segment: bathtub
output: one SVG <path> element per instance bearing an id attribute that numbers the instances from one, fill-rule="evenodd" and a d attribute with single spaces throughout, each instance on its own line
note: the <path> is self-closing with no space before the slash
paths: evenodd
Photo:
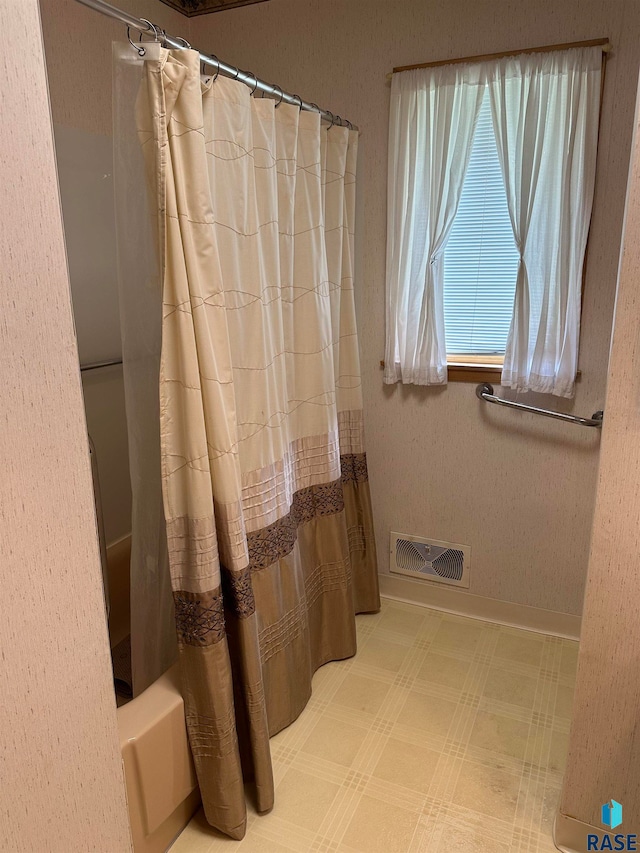
<path id="1" fill-rule="evenodd" d="M 131 830 L 135 853 L 163 853 L 187 824 L 200 804 L 200 796 L 186 731 L 183 699 L 180 692 L 178 669 L 176 664 L 136 698 L 119 708 L 117 712 L 120 740 L 126 783 Z"/>
<path id="2" fill-rule="evenodd" d="M 118 725 L 127 792 L 130 823 L 135 853 L 163 853 L 186 825 L 200 804 L 200 796 L 188 741 L 177 665 L 176 664 L 140 695 L 117 709 Z M 129 631 L 129 581 L 130 537 L 126 537 L 106 548 L 110 604 L 109 624 L 111 643 L 114 647 Z"/>

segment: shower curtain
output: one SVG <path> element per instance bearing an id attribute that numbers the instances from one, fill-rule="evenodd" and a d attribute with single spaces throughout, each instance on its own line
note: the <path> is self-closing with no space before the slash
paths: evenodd
<path id="1" fill-rule="evenodd" d="M 157 205 L 145 188 L 145 169 L 154 165 L 145 161 L 136 131 L 136 101 L 143 77 L 144 63 L 128 43 L 113 43 L 113 100 L 114 180 L 120 317 L 132 500 L 132 522 L 130 576 L 130 605 L 131 675 L 134 698 L 159 678 L 178 658 L 161 482 L 159 378 L 162 332 L 161 270 L 157 242 Z"/>
<path id="2" fill-rule="evenodd" d="M 189 736 L 208 822 L 236 839 L 245 835 L 246 811 L 243 782 L 253 780 L 258 811 L 270 810 L 274 797 L 268 738 L 295 720 L 310 697 L 312 672 L 326 662 L 355 654 L 355 613 L 379 609 L 376 560 L 364 443 L 360 374 L 353 294 L 353 239 L 357 133 L 340 127 L 322 128 L 319 115 L 267 99 L 255 99 L 243 84 L 224 78 L 201 78 L 197 52 L 148 45 L 136 108 L 138 135 L 151 180 L 162 283 L 162 346 L 159 381 L 161 471 L 171 580 Z"/>

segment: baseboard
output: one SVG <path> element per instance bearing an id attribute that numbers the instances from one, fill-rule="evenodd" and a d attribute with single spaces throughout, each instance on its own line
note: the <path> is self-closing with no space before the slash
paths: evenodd
<path id="1" fill-rule="evenodd" d="M 386 598 L 424 606 L 467 617 L 546 634 L 575 640 L 579 639 L 581 621 L 581 617 L 510 602 L 491 599 L 471 594 L 458 588 L 387 574 L 379 574 L 381 596 Z"/>
<path id="2" fill-rule="evenodd" d="M 602 828 L 598 828 L 558 812 L 555 818 L 553 832 L 553 838 L 555 846 L 563 853 L 585 853 L 587 846 L 587 835 L 594 834 L 600 839 L 605 832 Z"/>

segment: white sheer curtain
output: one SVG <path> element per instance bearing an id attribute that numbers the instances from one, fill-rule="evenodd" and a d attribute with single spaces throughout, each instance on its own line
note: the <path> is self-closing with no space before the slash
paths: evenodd
<path id="1" fill-rule="evenodd" d="M 390 120 L 387 255 L 387 326 L 384 381 L 391 384 L 399 381 L 423 385 L 447 383 L 447 374 L 443 298 L 443 255 L 460 199 L 478 115 L 485 87 L 480 65 L 457 64 L 441 67 L 415 70 L 393 75 Z"/>
<path id="2" fill-rule="evenodd" d="M 573 396 L 578 356 L 583 262 L 589 228 L 594 190 L 601 83 L 602 51 L 600 46 L 514 56 L 485 64 L 498 150 L 505 183 L 510 216 L 520 259 L 513 315 L 502 374 L 502 384 L 521 391 L 535 391 L 567 397 Z"/>

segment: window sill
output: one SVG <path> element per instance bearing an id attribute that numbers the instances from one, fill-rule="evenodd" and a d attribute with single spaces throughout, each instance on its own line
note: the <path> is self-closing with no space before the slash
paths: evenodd
<path id="1" fill-rule="evenodd" d="M 503 367 L 502 364 L 480 364 L 464 363 L 448 364 L 448 382 L 479 383 L 486 382 L 499 385 Z M 581 371 L 578 369 L 575 382 L 581 381 Z M 384 360 L 380 360 L 380 367 L 384 368 L 385 364 Z"/>
<path id="2" fill-rule="evenodd" d="M 480 382 L 499 383 L 502 370 L 502 364 L 477 364 L 459 362 L 461 363 L 448 364 L 448 381 L 457 382 L 480 383 Z M 385 364 L 384 360 L 380 360 L 380 367 L 384 368 Z"/>
<path id="3" fill-rule="evenodd" d="M 480 382 L 497 383 L 499 384 L 502 371 L 502 365 L 488 365 L 464 363 L 448 364 L 448 381 L 453 382 L 482 383 Z"/>
<path id="4" fill-rule="evenodd" d="M 456 364 L 448 364 L 448 382 L 455 382 L 480 383 L 485 382 L 499 385 L 503 368 L 502 365 L 487 365 L 458 363 Z M 581 370 L 577 370 L 575 381 L 580 383 L 581 379 Z"/>

